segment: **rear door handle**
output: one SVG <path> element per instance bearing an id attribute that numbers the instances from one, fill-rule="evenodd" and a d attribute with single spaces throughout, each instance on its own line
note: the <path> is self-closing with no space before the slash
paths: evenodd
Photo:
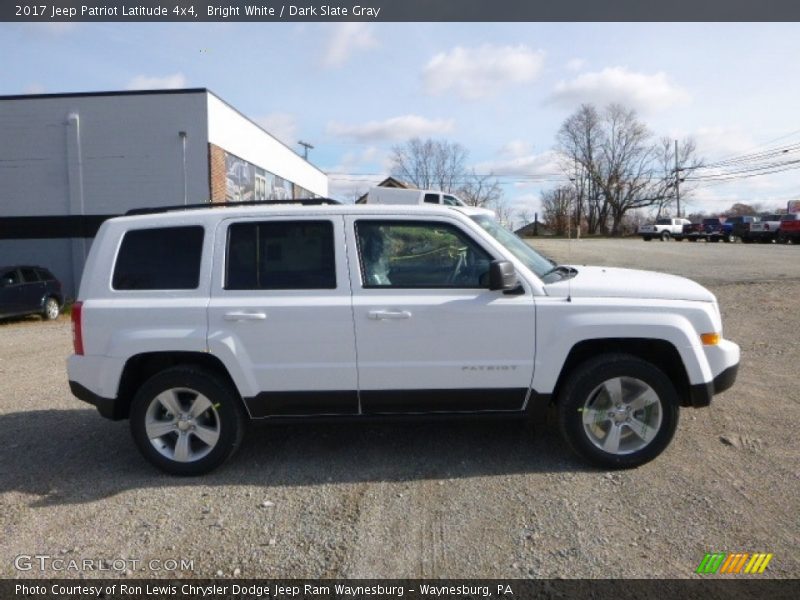
<path id="1" fill-rule="evenodd" d="M 377 320 L 391 320 L 410 319 L 412 315 L 410 311 L 399 311 L 375 310 L 369 312 L 369 318 Z"/>
<path id="2" fill-rule="evenodd" d="M 266 313 L 262 312 L 245 312 L 237 311 L 235 312 L 231 312 L 225 313 L 224 318 L 227 321 L 244 321 L 265 320 L 267 317 Z"/>

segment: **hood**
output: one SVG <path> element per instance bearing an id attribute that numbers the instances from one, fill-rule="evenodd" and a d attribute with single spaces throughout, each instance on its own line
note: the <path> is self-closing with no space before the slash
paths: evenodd
<path id="1" fill-rule="evenodd" d="M 582 266 L 573 266 L 577 271 L 577 275 L 568 280 L 564 280 L 545 285 L 548 294 L 552 296 L 593 297 L 610 297 L 699 301 L 714 302 L 715 298 L 713 294 L 698 283 L 683 277 L 656 272 L 608 267 Z"/>

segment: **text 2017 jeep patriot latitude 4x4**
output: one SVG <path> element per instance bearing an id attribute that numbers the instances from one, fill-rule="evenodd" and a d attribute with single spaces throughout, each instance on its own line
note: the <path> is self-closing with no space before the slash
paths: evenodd
<path id="1" fill-rule="evenodd" d="M 170 210 L 106 220 L 93 243 L 73 311 L 75 353 L 68 360 L 69 383 L 75 396 L 96 406 L 105 418 L 129 419 L 133 437 L 146 459 L 172 474 L 200 474 L 220 465 L 239 446 L 245 419 L 294 420 L 301 418 L 463 414 L 543 418 L 552 402 L 557 406 L 561 431 L 572 448 L 594 464 L 609 468 L 638 466 L 661 454 L 674 435 L 680 406 L 708 406 L 713 395 L 733 385 L 739 361 L 739 346 L 723 338 L 719 307 L 713 294 L 694 282 L 675 276 L 616 268 L 554 265 L 481 211 L 463 207 L 334 206 L 321 205 L 227 206 L 194 210 Z"/>

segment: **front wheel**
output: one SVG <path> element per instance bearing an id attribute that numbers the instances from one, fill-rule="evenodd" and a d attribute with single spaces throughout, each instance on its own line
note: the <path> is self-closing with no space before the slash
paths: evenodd
<path id="1" fill-rule="evenodd" d="M 215 374 L 190 366 L 169 368 L 155 375 L 145 382 L 134 397 L 130 417 L 130 426 L 134 440 L 146 459 L 168 473 L 179 475 L 199 475 L 210 471 L 222 464 L 238 447 L 242 437 L 244 416 L 240 401 L 230 386 Z"/>
<path id="2" fill-rule="evenodd" d="M 731 234 L 727 234 L 724 238 L 724 241 L 727 243 L 733 243 L 737 240 L 736 239 L 735 235 Z"/>
<path id="3" fill-rule="evenodd" d="M 665 242 L 670 240 L 671 236 L 669 232 L 667 231 L 663 231 L 660 236 L 661 241 Z"/>
<path id="4" fill-rule="evenodd" d="M 646 243 L 647 242 L 651 241 L 652 238 L 648 236 L 644 236 L 643 239 Z"/>
<path id="5" fill-rule="evenodd" d="M 628 354 L 608 354 L 586 361 L 574 370 L 559 394 L 558 401 L 559 424 L 563 436 L 575 452 L 591 463 L 604 468 L 632 468 L 646 463 L 658 456 L 669 444 L 677 427 L 679 404 L 677 394 L 669 378 L 653 364 Z"/>

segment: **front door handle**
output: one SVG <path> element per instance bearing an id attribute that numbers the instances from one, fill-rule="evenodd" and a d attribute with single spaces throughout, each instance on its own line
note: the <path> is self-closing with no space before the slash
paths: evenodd
<path id="1" fill-rule="evenodd" d="M 369 318 L 377 320 L 391 320 L 410 319 L 412 315 L 410 311 L 400 311 L 376 310 L 369 312 Z"/>
<path id="2" fill-rule="evenodd" d="M 237 311 L 235 312 L 231 312 L 225 313 L 224 318 L 227 321 L 244 321 L 265 320 L 267 317 L 266 313 L 262 312 L 249 312 Z"/>

